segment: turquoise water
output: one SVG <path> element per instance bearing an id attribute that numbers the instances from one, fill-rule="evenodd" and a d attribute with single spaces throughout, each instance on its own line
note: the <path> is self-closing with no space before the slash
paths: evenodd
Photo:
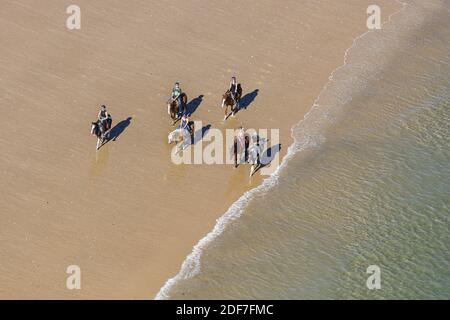
<path id="1" fill-rule="evenodd" d="M 409 5 L 378 33 L 370 33 L 358 40 L 348 54 L 345 66 L 336 71 L 310 114 L 292 130 L 296 142 L 290 149 L 288 158 L 278 173 L 257 190 L 247 195 L 227 212 L 229 218 L 217 234 L 202 243 L 187 260 L 179 276 L 163 288 L 164 297 L 196 299 L 448 299 L 450 295 L 450 54 L 450 5 L 436 1 L 436 5 Z M 370 290 L 366 287 L 367 269 L 372 264 L 381 268 L 381 290 Z"/>

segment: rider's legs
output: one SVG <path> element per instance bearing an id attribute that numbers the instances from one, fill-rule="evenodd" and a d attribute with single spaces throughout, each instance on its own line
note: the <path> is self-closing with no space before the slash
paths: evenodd
<path id="1" fill-rule="evenodd" d="M 180 117 L 185 113 L 183 109 L 184 109 L 182 98 L 181 96 L 177 99 L 178 105 L 178 109 L 179 107 L 178 114 Z"/>
<path id="2" fill-rule="evenodd" d="M 106 119 L 102 119 L 101 121 L 100 119 L 100 131 L 102 135 L 104 135 L 108 129 L 107 128 L 107 121 Z"/>
<path id="3" fill-rule="evenodd" d="M 239 101 L 237 95 L 238 94 L 232 93 L 231 92 L 231 96 L 234 102 L 233 114 L 232 115 L 234 116 L 236 112 L 239 108 Z"/>
<path id="4" fill-rule="evenodd" d="M 240 106 L 239 105 L 239 102 L 238 93 L 231 93 L 231 96 L 234 102 L 236 107 Z"/>

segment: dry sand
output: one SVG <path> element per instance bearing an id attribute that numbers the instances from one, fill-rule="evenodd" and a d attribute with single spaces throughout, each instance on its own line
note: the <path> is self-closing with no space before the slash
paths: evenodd
<path id="1" fill-rule="evenodd" d="M 367 7 L 373 2 L 368 0 L 348 1 L 228 1 L 220 0 L 160 1 L 76 0 L 82 11 L 82 30 L 72 31 L 65 28 L 66 7 L 74 2 L 52 0 L 32 1 L 3 1 L 0 16 L 0 149 L 2 153 L 0 160 L 0 298 L 153 298 L 165 281 L 177 273 L 182 262 L 197 242 L 214 226 L 215 222 L 241 194 L 261 182 L 261 177 L 248 180 L 248 165 L 233 171 L 232 166 L 185 165 L 177 166 L 170 161 L 171 147 L 167 145 L 167 134 L 172 128 L 165 104 L 173 82 L 178 80 L 190 99 L 203 95 L 203 99 L 192 118 L 219 129 L 234 128 L 242 124 L 248 128 L 279 128 L 283 156 L 291 143 L 290 128 L 306 114 L 334 69 L 343 63 L 344 53 L 355 37 L 366 31 Z M 116 124 L 132 116 L 131 121 L 118 138 L 95 153 L 95 139 L 89 135 L 90 122 L 94 120 L 100 104 L 107 104 Z M 221 97 L 232 75 L 237 75 L 245 94 L 258 90 L 258 94 L 252 103 L 235 118 L 222 124 Z M 82 289 L 71 291 L 66 288 L 66 267 L 75 264 L 82 269 Z M 401 6 L 395 1 L 379 0 L 384 20 Z"/>

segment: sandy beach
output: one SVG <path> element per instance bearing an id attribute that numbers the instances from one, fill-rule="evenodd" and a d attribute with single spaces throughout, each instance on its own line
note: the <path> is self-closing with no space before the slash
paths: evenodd
<path id="1" fill-rule="evenodd" d="M 356 37 L 366 32 L 367 7 L 373 3 L 369 0 L 347 1 L 241 1 L 195 0 L 179 2 L 159 1 L 77 0 L 83 16 L 81 30 L 67 30 L 66 25 L 68 1 L 48 0 L 39 1 L 7 0 L 0 13 L 0 106 L 1 110 L 0 163 L 0 299 L 153 299 L 167 280 L 177 274 L 183 261 L 198 241 L 214 227 L 216 221 L 239 196 L 260 184 L 264 177 L 257 175 L 249 181 L 249 165 L 234 169 L 229 165 L 176 165 L 171 162 L 171 147 L 167 143 L 167 135 L 173 128 L 167 112 L 166 102 L 174 82 L 178 80 L 196 109 L 191 118 L 221 130 L 238 128 L 279 129 L 282 159 L 292 141 L 290 128 L 308 112 L 333 71 L 343 63 L 345 53 Z M 96 117 L 101 104 L 106 104 L 113 117 L 113 125 L 121 124 L 116 138 L 95 152 L 95 138 L 90 135 L 90 124 Z M 248 106 L 226 122 L 222 122 L 221 97 L 233 75 L 242 83 Z M 82 290 L 68 290 L 66 286 L 68 265 L 79 265 L 82 273 Z M 383 21 L 402 7 L 397 1 L 379 0 Z"/>

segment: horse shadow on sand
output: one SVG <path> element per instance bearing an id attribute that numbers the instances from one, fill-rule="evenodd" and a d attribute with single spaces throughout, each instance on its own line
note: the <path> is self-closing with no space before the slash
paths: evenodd
<path id="1" fill-rule="evenodd" d="M 269 148 L 263 152 L 264 153 L 260 155 L 260 162 L 258 166 L 256 168 L 253 174 L 257 172 L 261 169 L 269 165 L 280 151 L 282 146 L 280 143 Z"/>
<path id="2" fill-rule="evenodd" d="M 203 126 L 202 128 L 195 131 L 193 137 L 192 145 L 198 144 L 196 143 L 200 141 L 203 139 L 203 138 L 207 133 L 210 130 L 211 126 L 210 124 Z"/>
<path id="3" fill-rule="evenodd" d="M 107 137 L 106 141 L 102 144 L 102 146 L 106 145 L 108 142 L 112 141 L 116 141 L 118 138 L 125 130 L 131 123 L 132 117 L 128 117 L 127 119 L 123 120 L 118 123 L 112 128 L 107 136 Z"/>
<path id="4" fill-rule="evenodd" d="M 199 107 L 203 100 L 204 95 L 200 95 L 187 103 L 186 107 L 186 111 L 187 115 L 191 116 L 192 114 L 196 112 L 197 108 Z"/>
<path id="5" fill-rule="evenodd" d="M 258 95 L 259 93 L 259 89 L 255 89 L 255 90 L 249 93 L 248 93 L 242 97 L 241 98 L 239 103 L 239 107 L 236 111 L 235 113 L 238 113 L 240 110 L 245 109 L 245 110 L 251 105 Z"/>

